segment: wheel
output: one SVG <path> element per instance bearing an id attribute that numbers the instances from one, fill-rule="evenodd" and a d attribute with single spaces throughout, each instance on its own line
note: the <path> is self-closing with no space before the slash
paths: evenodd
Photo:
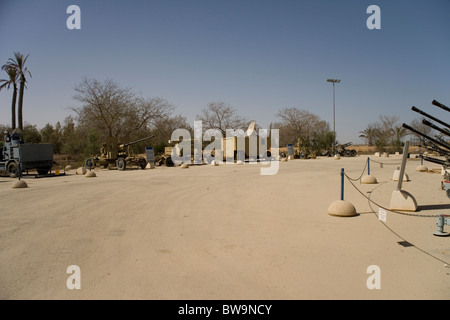
<path id="1" fill-rule="evenodd" d="M 18 174 L 18 166 L 16 162 L 11 162 L 8 166 L 7 171 L 8 169 L 9 176 L 12 178 L 17 178 Z"/>
<path id="2" fill-rule="evenodd" d="M 357 155 L 357 151 L 353 149 L 351 151 L 351 156 L 354 157 Z"/>
<path id="3" fill-rule="evenodd" d="M 126 162 L 124 158 L 119 158 L 117 161 L 117 167 L 119 171 L 122 171 L 126 169 Z"/>
<path id="4" fill-rule="evenodd" d="M 50 169 L 46 168 L 39 168 L 38 170 L 37 168 L 37 173 L 40 175 L 44 175 L 48 174 L 48 173 Z"/>
<path id="5" fill-rule="evenodd" d="M 140 168 L 144 170 L 145 169 L 147 164 L 147 160 L 145 158 L 141 157 L 138 161 Z"/>
<path id="6" fill-rule="evenodd" d="M 168 157 L 167 157 L 165 162 L 167 167 L 172 167 L 174 166 L 174 162 L 172 160 L 170 156 Z"/>

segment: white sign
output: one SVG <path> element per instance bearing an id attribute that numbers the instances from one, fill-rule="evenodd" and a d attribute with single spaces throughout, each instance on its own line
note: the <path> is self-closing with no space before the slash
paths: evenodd
<path id="1" fill-rule="evenodd" d="M 380 208 L 379 209 L 379 213 L 378 211 L 379 215 L 378 213 L 379 220 L 380 220 L 385 223 L 386 223 L 386 211 L 384 209 Z"/>

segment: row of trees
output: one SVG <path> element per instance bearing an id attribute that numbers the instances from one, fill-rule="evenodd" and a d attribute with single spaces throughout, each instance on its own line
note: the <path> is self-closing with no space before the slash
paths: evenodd
<path id="1" fill-rule="evenodd" d="M 423 137 L 414 133 L 411 133 L 404 128 L 397 122 L 399 121 L 398 117 L 381 115 L 377 122 L 370 123 L 365 130 L 361 131 L 359 137 L 366 141 L 368 146 L 375 146 L 378 151 L 382 152 L 387 150 L 394 151 L 401 151 L 404 144 L 404 138 L 411 134 L 418 139 L 419 142 L 422 146 L 425 142 Z M 410 124 L 411 127 L 427 135 L 432 136 L 433 132 L 433 129 L 423 124 L 421 119 L 414 119 Z"/>
<path id="2" fill-rule="evenodd" d="M 176 108 L 166 100 L 161 98 L 145 98 L 127 88 L 122 87 L 112 80 L 100 81 L 93 79 L 84 79 L 75 88 L 74 99 L 80 106 L 70 108 L 75 114 L 54 125 L 48 124 L 40 130 L 29 124 L 23 125 L 20 119 L 19 126 L 23 130 L 26 142 L 35 142 L 52 143 L 55 153 L 64 153 L 82 157 L 97 154 L 102 142 L 114 139 L 118 142 L 126 142 L 143 138 L 151 135 L 155 136 L 151 143 L 157 153 L 162 152 L 167 145 L 173 131 L 178 128 L 186 128 L 193 134 L 193 129 L 184 116 L 174 114 Z M 280 147 L 290 143 L 296 144 L 310 152 L 319 152 L 331 149 L 335 138 L 329 124 L 313 113 L 295 108 L 283 108 L 277 114 L 279 121 L 270 124 L 270 129 L 279 129 Z M 219 129 L 225 137 L 227 129 L 246 129 L 251 121 L 238 115 L 237 110 L 224 102 L 210 102 L 195 118 L 202 121 L 203 129 Z M 401 149 L 402 139 L 407 135 L 406 130 L 397 124 L 398 117 L 380 116 L 379 121 L 371 124 L 361 133 L 360 137 L 366 140 L 368 145 L 374 145 L 381 150 L 387 146 Z M 10 61 L 3 67 L 6 72 L 21 70 L 22 73 L 29 74 L 28 70 L 24 65 L 28 56 L 24 58 L 20 54 L 16 54 L 16 62 Z M 20 88 L 25 87 L 26 80 L 25 76 L 19 76 Z M 14 82 L 3 80 L 3 87 L 14 86 Z M 15 128 L 15 122 L 12 120 L 12 128 L 0 127 L 2 131 Z M 143 142 L 139 148 L 149 143 Z"/>

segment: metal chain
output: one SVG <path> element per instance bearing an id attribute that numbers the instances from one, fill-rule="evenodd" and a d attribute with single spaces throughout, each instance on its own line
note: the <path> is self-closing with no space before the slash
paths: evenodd
<path id="1" fill-rule="evenodd" d="M 368 202 L 369 206 L 376 217 L 378 218 L 378 216 L 375 211 L 371 205 L 371 203 L 375 204 L 378 207 L 390 212 L 398 214 L 411 216 L 418 217 L 428 217 L 426 218 L 435 217 L 439 217 L 437 216 L 431 216 L 419 215 L 411 214 L 399 211 L 394 211 L 389 209 L 374 202 L 370 197 L 371 196 L 368 197 L 359 190 L 353 183 L 345 173 L 344 174 L 355 189 L 368 200 Z M 411 243 L 411 245 L 415 248 L 421 252 L 442 263 L 445 263 L 443 264 L 449 267 L 450 263 L 439 258 L 431 254 Z M 401 236 L 391 228 L 384 223 L 384 222 L 380 220 L 385 227 L 399 238 L 404 241 L 410 243 L 410 242 Z M 379 187 L 381 186 L 381 184 L 374 189 L 374 190 Z M 385 181 L 383 184 L 386 183 Z"/>
<path id="2" fill-rule="evenodd" d="M 371 159 L 370 160 L 379 164 L 388 165 L 401 165 L 401 161 L 400 163 L 387 163 L 381 162 Z"/>
<path id="3" fill-rule="evenodd" d="M 365 172 L 366 168 L 367 168 L 367 164 L 368 162 L 366 161 L 364 168 L 360 176 L 358 177 L 360 178 L 354 179 L 351 178 L 347 175 L 346 174 L 347 179 L 351 180 L 352 181 L 360 181 Z"/>
<path id="4" fill-rule="evenodd" d="M 435 218 L 439 216 L 440 215 L 431 215 L 413 214 L 409 213 L 395 210 L 392 210 L 381 205 L 375 202 L 368 197 L 361 191 L 356 187 L 347 175 L 347 174 L 344 173 L 344 174 L 355 189 L 364 197 L 370 202 L 383 209 L 387 211 L 401 215 L 417 217 L 431 218 Z"/>

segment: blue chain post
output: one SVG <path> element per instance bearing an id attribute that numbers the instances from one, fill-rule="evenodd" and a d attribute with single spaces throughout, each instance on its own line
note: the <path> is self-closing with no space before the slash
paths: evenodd
<path id="1" fill-rule="evenodd" d="M 370 159 L 368 156 L 367 161 L 368 175 L 370 175 Z"/>
<path id="2" fill-rule="evenodd" d="M 342 168 L 341 171 L 341 196 L 340 200 L 344 200 L 344 168 Z"/>

